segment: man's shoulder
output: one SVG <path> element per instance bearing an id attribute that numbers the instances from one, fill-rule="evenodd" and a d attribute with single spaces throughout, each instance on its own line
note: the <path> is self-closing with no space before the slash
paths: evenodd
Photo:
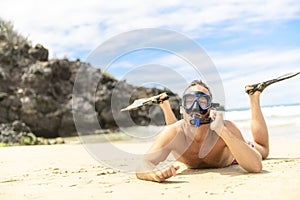
<path id="1" fill-rule="evenodd" d="M 170 130 L 172 130 L 172 132 L 178 132 L 176 133 L 181 132 L 182 132 L 184 125 L 184 120 L 182 119 L 183 120 L 178 120 L 178 121 L 170 125 L 169 126 Z"/>
<path id="2" fill-rule="evenodd" d="M 240 130 L 233 122 L 228 120 L 224 120 L 224 125 L 234 134 L 240 137 L 242 137 L 242 135 Z"/>
<path id="3" fill-rule="evenodd" d="M 161 131 L 161 134 L 165 136 L 166 137 L 174 137 L 181 133 L 182 131 L 183 121 L 181 120 L 178 121 L 172 124 L 168 125 L 164 127 L 163 131 Z"/>

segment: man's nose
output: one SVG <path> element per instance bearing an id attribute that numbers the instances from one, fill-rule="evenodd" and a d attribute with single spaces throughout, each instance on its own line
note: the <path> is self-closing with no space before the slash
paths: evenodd
<path id="1" fill-rule="evenodd" d="M 198 102 L 196 101 L 194 101 L 192 108 L 193 109 L 198 109 L 199 107 Z"/>

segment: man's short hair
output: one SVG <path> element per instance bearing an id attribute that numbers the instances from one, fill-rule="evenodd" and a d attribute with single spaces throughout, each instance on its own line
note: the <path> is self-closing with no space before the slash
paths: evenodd
<path id="1" fill-rule="evenodd" d="M 185 94 L 187 90 L 193 86 L 198 85 L 202 86 L 208 90 L 210 96 L 212 97 L 212 93 L 211 93 L 210 89 L 207 84 L 206 84 L 201 80 L 193 80 L 187 88 L 185 89 L 183 94 Z"/>

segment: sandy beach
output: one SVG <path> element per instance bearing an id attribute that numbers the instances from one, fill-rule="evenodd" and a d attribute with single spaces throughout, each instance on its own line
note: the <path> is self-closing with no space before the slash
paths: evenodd
<path id="1" fill-rule="evenodd" d="M 62 145 L 42 146 L 24 146 L 0 148 L 0 163 L 1 167 L 0 174 L 0 199 L 144 199 L 252 199 L 299 199 L 300 195 L 300 142 L 287 142 L 271 141 L 271 153 L 268 159 L 263 162 L 263 171 L 258 174 L 247 173 L 237 165 L 221 169 L 208 169 L 190 170 L 181 165 L 178 175 L 163 183 L 157 183 L 138 180 L 134 174 L 121 173 L 106 167 L 94 159 L 86 150 L 83 145 L 76 143 L 67 143 Z M 134 144 L 131 142 L 122 142 L 123 146 L 129 149 L 142 147 L 146 148 L 148 144 Z"/>

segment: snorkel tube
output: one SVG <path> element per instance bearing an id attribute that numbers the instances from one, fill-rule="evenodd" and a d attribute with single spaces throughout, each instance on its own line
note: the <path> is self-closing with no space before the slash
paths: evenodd
<path id="1" fill-rule="evenodd" d="M 190 125 L 198 127 L 200 127 L 201 124 L 208 124 L 212 122 L 212 119 L 209 117 L 204 118 L 200 118 L 201 111 L 200 114 L 196 113 L 191 113 L 191 117 L 190 122 L 189 120 Z M 211 106 L 211 108 L 216 109 L 221 105 L 218 103 L 212 103 Z M 207 111 L 203 114 L 206 114 L 208 110 L 205 110 Z M 189 114 L 189 110 L 187 113 Z"/>
<path id="2" fill-rule="evenodd" d="M 208 109 L 205 110 L 203 109 L 199 106 L 199 108 L 197 105 L 198 108 L 190 110 L 186 110 L 187 114 L 189 114 L 191 117 L 190 121 L 189 121 L 192 126 L 200 127 L 201 123 L 202 124 L 210 123 L 211 122 L 211 118 L 202 118 L 199 116 L 204 115 L 208 112 Z"/>
<path id="3" fill-rule="evenodd" d="M 194 126 L 199 127 L 201 124 L 200 117 L 201 116 L 197 114 L 193 114 L 191 117 L 193 118 L 190 120 L 190 124 Z"/>
<path id="4" fill-rule="evenodd" d="M 192 114 L 192 119 L 189 121 L 192 126 L 200 127 L 201 124 L 207 124 L 211 122 L 212 121 L 211 118 L 200 118 L 200 115 L 198 114 Z"/>
<path id="5" fill-rule="evenodd" d="M 202 116 L 206 115 L 211 108 L 215 108 L 219 106 L 219 104 L 211 102 L 211 96 L 202 92 L 198 91 L 193 92 L 189 93 L 183 95 L 183 98 L 182 105 L 186 112 L 191 118 L 189 122 L 192 126 L 194 126 L 198 127 L 202 124 L 206 124 L 212 122 L 211 118 L 201 118 L 201 114 Z"/>

